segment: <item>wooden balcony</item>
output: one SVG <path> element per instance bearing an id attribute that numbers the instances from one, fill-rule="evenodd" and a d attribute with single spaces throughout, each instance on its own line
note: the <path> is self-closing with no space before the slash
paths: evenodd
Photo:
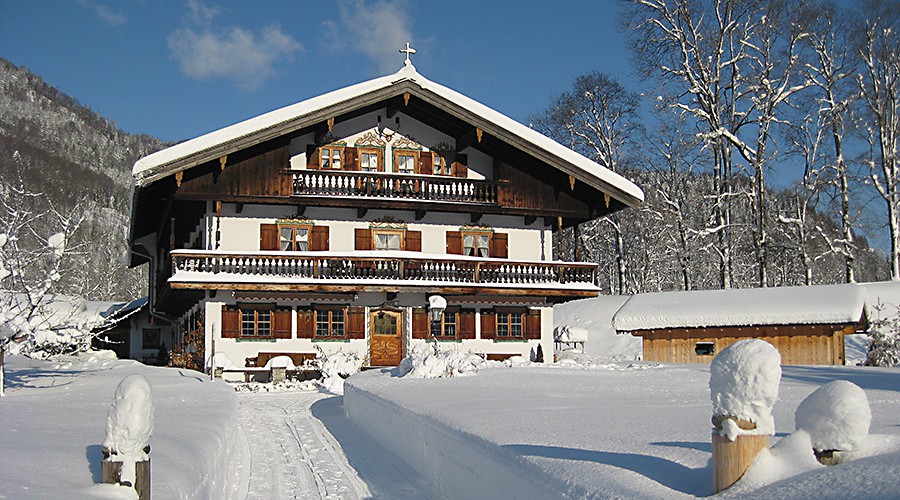
<path id="1" fill-rule="evenodd" d="M 590 263 L 527 261 L 440 255 L 395 251 L 335 252 L 262 252 L 233 253 L 218 251 L 177 250 L 172 252 L 173 274 L 168 283 L 175 289 L 214 289 L 268 291 L 360 292 L 369 291 L 415 291 L 431 293 L 526 295 L 566 298 L 595 297 L 599 291 L 595 283 L 597 265 Z"/>
<path id="2" fill-rule="evenodd" d="M 360 172 L 305 170 L 292 172 L 294 196 L 381 198 L 396 200 L 470 204 L 496 206 L 498 202 L 498 182 L 494 181 L 426 175 L 411 175 L 377 172 Z"/>

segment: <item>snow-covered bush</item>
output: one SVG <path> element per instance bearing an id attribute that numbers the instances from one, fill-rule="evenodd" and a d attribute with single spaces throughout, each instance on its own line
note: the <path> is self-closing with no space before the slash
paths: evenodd
<path id="1" fill-rule="evenodd" d="M 781 356 L 777 349 L 767 342 L 757 339 L 745 339 L 737 342 L 725 348 L 713 359 L 710 369 L 710 390 L 714 416 L 729 416 L 756 424 L 756 429 L 752 432 L 760 434 L 774 434 L 774 421 L 771 412 L 777 399 L 781 373 Z M 732 428 L 723 428 L 723 432 L 732 440 L 738 430 L 733 421 L 723 422 Z"/>
<path id="2" fill-rule="evenodd" d="M 343 381 L 351 375 L 358 372 L 362 367 L 363 361 L 357 353 L 340 351 L 328 354 L 317 346 L 317 356 L 314 363 L 316 367 L 322 375 L 322 384 L 325 389 L 336 394 L 343 394 Z"/>
<path id="3" fill-rule="evenodd" d="M 797 429 L 806 431 L 810 436 L 813 449 L 818 452 L 834 450 L 847 451 L 857 450 L 867 436 L 871 420 L 871 412 L 866 394 L 860 387 L 848 381 L 836 380 L 822 386 L 801 402 L 795 413 L 795 424 Z"/>
<path id="4" fill-rule="evenodd" d="M 880 366 L 889 367 L 900 366 L 900 307 L 897 307 L 897 313 L 892 316 L 881 315 L 880 319 L 872 321 L 869 335 L 871 339 L 868 350 L 865 365 L 870 366 Z M 882 311 L 885 307 L 877 304 L 876 308 Z"/>
<path id="5" fill-rule="evenodd" d="M 399 375 L 415 378 L 436 378 L 468 375 L 477 372 L 480 367 L 485 365 L 486 361 L 480 356 L 470 353 L 466 353 L 454 350 L 442 350 L 436 341 L 432 343 L 417 343 L 413 345 L 408 356 L 403 359 L 399 367 Z"/>

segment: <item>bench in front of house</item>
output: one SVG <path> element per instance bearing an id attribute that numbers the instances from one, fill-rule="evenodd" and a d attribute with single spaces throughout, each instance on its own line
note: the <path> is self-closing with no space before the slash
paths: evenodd
<path id="1" fill-rule="evenodd" d="M 316 357 L 316 353 L 303 352 L 299 353 L 277 352 L 260 352 L 257 356 L 247 357 L 243 368 L 238 367 L 221 370 L 225 373 L 243 373 L 246 382 L 262 379 L 266 381 L 277 381 L 275 372 L 278 368 L 266 367 L 267 363 L 272 359 L 279 356 L 287 356 L 291 358 L 295 368 L 285 370 L 284 376 L 289 376 L 294 379 L 305 380 L 318 379 L 321 375 L 319 370 L 313 367 L 311 363 Z"/>

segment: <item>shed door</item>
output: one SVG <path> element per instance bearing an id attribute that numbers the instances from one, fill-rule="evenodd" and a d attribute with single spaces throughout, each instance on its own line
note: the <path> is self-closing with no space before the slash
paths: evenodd
<path id="1" fill-rule="evenodd" d="M 398 366 L 402 358 L 403 348 L 402 336 L 403 328 L 402 313 L 398 311 L 386 310 L 377 310 L 370 313 L 370 366 Z"/>

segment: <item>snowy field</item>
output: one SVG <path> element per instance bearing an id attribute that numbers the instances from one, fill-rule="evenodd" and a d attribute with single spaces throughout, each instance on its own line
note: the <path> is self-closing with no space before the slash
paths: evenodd
<path id="1" fill-rule="evenodd" d="M 369 432 L 453 498 L 553 497 L 658 498 L 705 496 L 712 492 L 709 366 L 611 362 L 575 367 L 540 367 L 486 368 L 472 376 L 435 379 L 398 378 L 390 371 L 361 373 L 350 378 L 345 387 L 345 406 L 352 421 Z M 723 496 L 755 494 L 763 497 L 900 498 L 900 371 L 891 368 L 784 366 L 779 398 L 774 408 L 776 442 L 794 430 L 794 412 L 801 401 L 821 385 L 836 379 L 851 380 L 866 391 L 872 410 L 872 426 L 864 448 L 850 461 L 829 469 L 799 458 L 807 450 L 775 449 L 758 467 L 764 473 Z"/>
<path id="2" fill-rule="evenodd" d="M 153 498 L 242 498 L 248 469 L 235 465 L 249 462 L 246 439 L 238 432 L 237 404 L 234 389 L 222 382 L 211 382 L 200 373 L 187 370 L 151 367 L 129 360 L 116 360 L 111 350 L 61 358 L 54 361 L 40 361 L 17 356 L 6 356 L 6 394 L 0 401 L 0 499 L 32 498 L 49 499 L 97 497 L 130 498 L 113 486 L 98 486 L 107 417 L 117 386 L 124 377 L 136 373 L 144 374 L 151 383 L 155 412 L 155 428 L 150 440 Z"/>

